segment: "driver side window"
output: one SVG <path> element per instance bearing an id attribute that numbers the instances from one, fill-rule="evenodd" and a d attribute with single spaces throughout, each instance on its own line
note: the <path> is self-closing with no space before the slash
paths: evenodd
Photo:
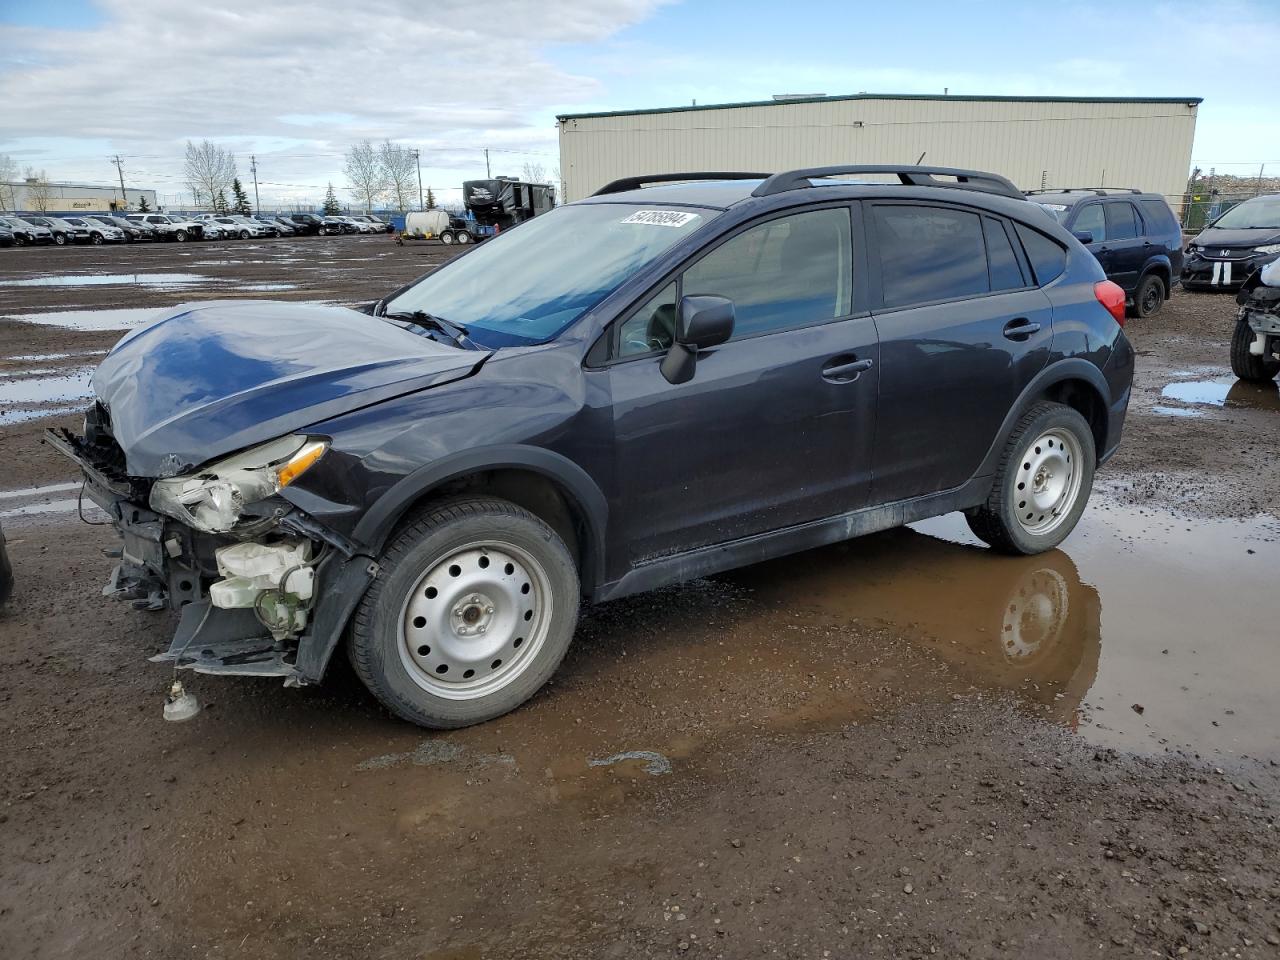
<path id="1" fill-rule="evenodd" d="M 675 326 L 676 296 L 676 283 L 673 281 L 648 300 L 628 319 L 621 325 L 618 352 L 619 357 L 632 357 L 669 349 L 673 341 Z"/>

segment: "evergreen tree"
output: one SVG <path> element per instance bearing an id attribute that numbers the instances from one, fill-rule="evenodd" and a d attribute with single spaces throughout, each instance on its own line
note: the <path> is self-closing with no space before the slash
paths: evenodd
<path id="1" fill-rule="evenodd" d="M 429 186 L 426 193 L 425 206 L 427 210 L 435 209 L 436 205 L 436 201 L 432 190 Z"/>
<path id="2" fill-rule="evenodd" d="M 328 186 L 323 205 L 322 211 L 325 216 L 333 216 L 339 214 L 341 211 L 340 205 L 336 197 L 331 181 Z"/>
<path id="3" fill-rule="evenodd" d="M 214 212 L 220 214 L 226 214 L 228 211 L 228 203 L 224 190 L 219 189 L 214 196 L 213 203 Z"/>
<path id="4" fill-rule="evenodd" d="M 138 211 L 144 213 L 150 212 L 150 207 L 145 196 L 139 198 Z"/>
<path id="5" fill-rule="evenodd" d="M 252 212 L 247 196 L 237 176 L 232 182 L 233 201 L 233 213 L 243 216 L 250 216 Z"/>

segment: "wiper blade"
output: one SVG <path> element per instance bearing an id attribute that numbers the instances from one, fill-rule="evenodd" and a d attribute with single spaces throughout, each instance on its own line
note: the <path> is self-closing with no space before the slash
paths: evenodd
<path id="1" fill-rule="evenodd" d="M 388 319 L 403 321 L 426 330 L 442 333 L 459 346 L 468 349 L 475 349 L 477 345 L 469 338 L 467 327 L 450 321 L 443 318 L 421 310 L 417 311 L 386 313 L 382 315 Z"/>

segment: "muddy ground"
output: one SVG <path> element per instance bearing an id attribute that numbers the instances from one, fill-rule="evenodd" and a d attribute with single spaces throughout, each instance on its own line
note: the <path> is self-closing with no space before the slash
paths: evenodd
<path id="1" fill-rule="evenodd" d="M 444 249 L 357 238 L 0 252 L 0 318 L 0 346 L 0 511 L 20 583 L 0 623 L 0 957 L 206 958 L 879 957 L 1280 957 L 1280 768 L 1276 572 L 1280 564 L 1280 403 L 1275 392 L 1235 384 L 1227 367 L 1231 298 L 1180 292 L 1157 319 L 1129 323 L 1141 359 L 1125 445 L 1099 477 L 1092 507 L 1063 549 L 1033 559 L 993 557 L 952 516 L 589 610 L 556 682 L 520 711 L 475 729 L 433 736 L 388 718 L 341 665 L 321 689 L 285 690 L 272 680 L 191 679 L 205 711 L 186 725 L 161 721 L 165 673 L 144 659 L 167 644 L 172 622 L 101 599 L 110 531 L 76 521 L 74 476 L 36 438 L 48 424 L 75 424 L 92 363 L 140 314 L 108 314 L 195 299 L 251 296 L 352 303 L 374 298 L 444 259 Z"/>

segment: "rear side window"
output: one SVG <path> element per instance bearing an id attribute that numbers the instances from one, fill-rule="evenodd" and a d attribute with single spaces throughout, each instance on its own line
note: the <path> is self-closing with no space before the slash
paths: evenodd
<path id="1" fill-rule="evenodd" d="M 1058 243 L 1041 233 L 1020 223 L 1015 223 L 1015 228 L 1034 272 L 1036 283 L 1041 286 L 1048 284 L 1063 273 L 1066 263 L 1066 252 Z"/>
<path id="2" fill-rule="evenodd" d="M 922 206 L 897 206 L 877 204 L 872 207 L 877 247 L 881 268 L 883 306 L 892 307 L 986 294 L 990 289 L 982 226 L 979 215 L 959 210 Z"/>
<path id="3" fill-rule="evenodd" d="M 990 282 L 990 288 L 993 292 L 1019 289 L 1026 286 L 1026 280 L 1010 239 L 1003 224 L 994 218 L 983 217 L 983 226 L 986 242 Z"/>
<path id="4" fill-rule="evenodd" d="M 1104 204 L 1107 239 L 1116 241 L 1137 238 L 1140 234 L 1134 208 L 1126 201 L 1110 201 Z"/>

